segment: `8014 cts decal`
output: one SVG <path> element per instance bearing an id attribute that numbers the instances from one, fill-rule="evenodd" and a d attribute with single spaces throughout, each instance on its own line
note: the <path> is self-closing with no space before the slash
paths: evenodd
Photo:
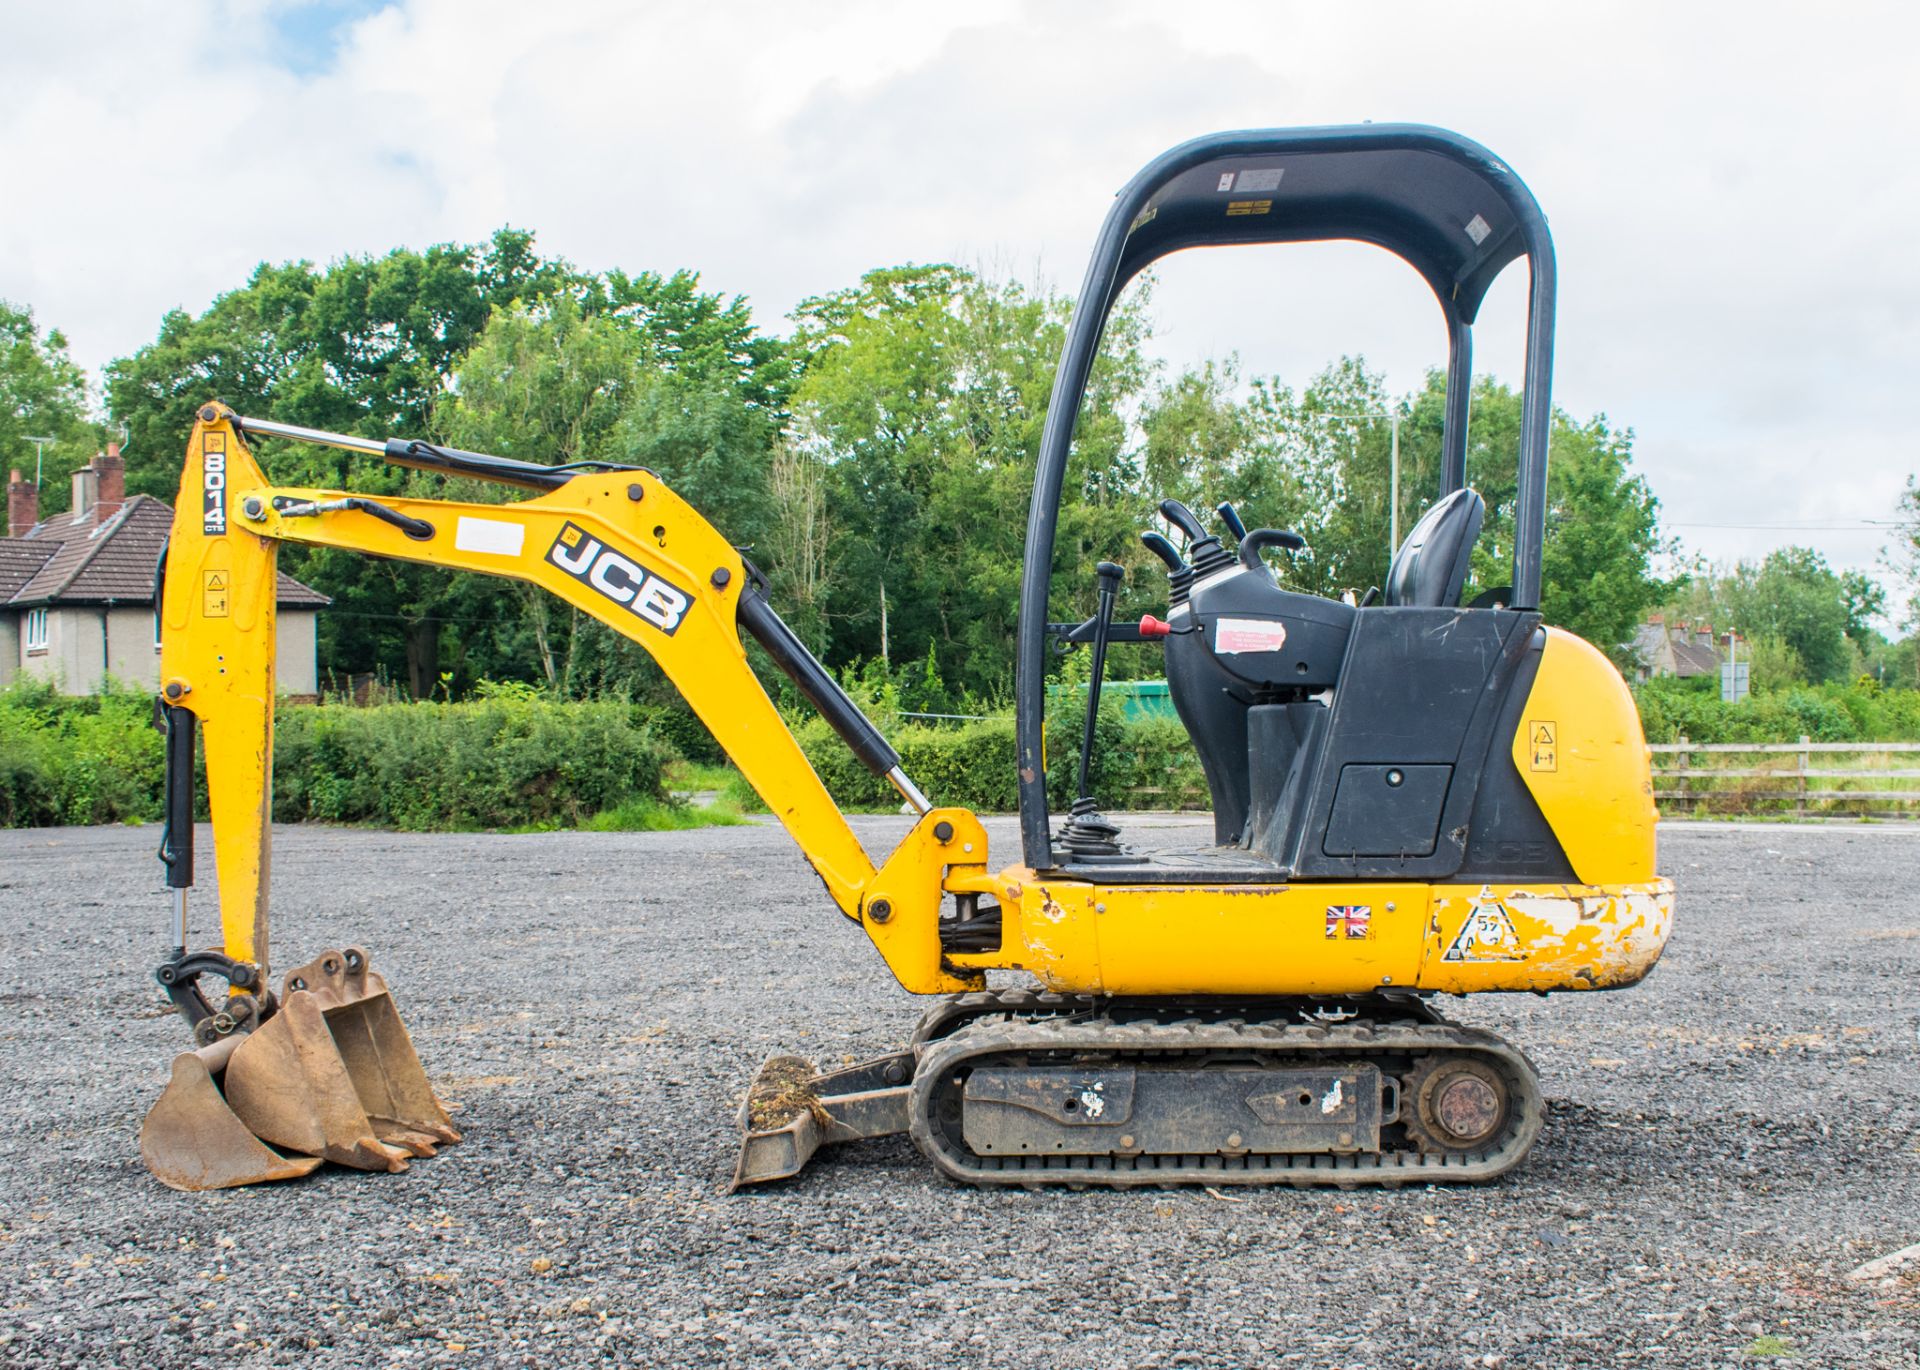
<path id="1" fill-rule="evenodd" d="M 691 601 L 691 596 L 590 535 L 575 524 L 567 522 L 548 551 L 547 560 L 574 578 L 670 636 L 677 630 Z"/>
<path id="2" fill-rule="evenodd" d="M 205 435 L 202 461 L 203 477 L 203 532 L 207 535 L 222 536 L 227 532 L 225 434 L 210 433 Z"/>

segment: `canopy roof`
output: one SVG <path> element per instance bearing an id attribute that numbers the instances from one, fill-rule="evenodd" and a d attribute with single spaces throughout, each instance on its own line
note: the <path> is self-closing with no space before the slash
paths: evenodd
<path id="1" fill-rule="evenodd" d="M 1470 324 L 1495 276 L 1544 234 L 1544 223 L 1533 197 L 1505 163 L 1468 139 L 1424 126 L 1384 125 L 1214 134 L 1176 147 L 1141 172 L 1128 190 L 1153 188 L 1130 224 L 1112 290 L 1161 256 L 1184 248 L 1234 244 L 1354 240 L 1376 244 L 1403 258 L 1423 275 L 1443 303 Z"/>

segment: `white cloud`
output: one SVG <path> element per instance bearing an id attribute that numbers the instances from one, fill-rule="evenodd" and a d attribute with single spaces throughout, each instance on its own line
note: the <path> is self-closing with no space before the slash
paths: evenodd
<path id="1" fill-rule="evenodd" d="M 1110 193 L 1165 145 L 1219 127 L 1402 118 L 1444 124 L 1481 139 L 1519 169 L 1552 217 L 1562 285 L 1556 395 L 1577 414 L 1600 410 L 1638 430 L 1640 461 L 1690 546 L 1724 557 L 1800 539 L 1847 565 L 1871 565 L 1880 532 L 1713 529 L 1694 524 L 1836 524 L 1885 515 L 1914 461 L 1904 414 L 1920 354 L 1920 263 L 1907 244 L 1920 186 L 1899 141 L 1920 123 L 1920 96 L 1905 70 L 1920 24 L 1899 6 L 1814 10 L 1787 4 L 1437 7 L 1248 3 L 1165 6 L 1007 0 L 947 9 L 881 3 L 689 5 L 417 2 L 342 21 L 312 75 L 286 68 L 287 7 L 188 0 L 160 7 L 122 4 L 8 9 L 0 25 L 0 291 L 65 329 L 92 368 L 147 341 L 166 307 L 202 308 L 260 262 L 479 238 L 506 222 L 538 229 L 544 248 L 596 267 L 701 269 L 709 287 L 747 293 L 769 327 L 804 295 L 846 283 L 864 268 L 911 259 L 983 261 L 1072 288 Z M 1360 248 L 1200 254 L 1165 265 L 1159 297 L 1169 353 L 1185 358 L 1239 348 L 1249 365 L 1299 379 L 1338 351 L 1363 351 L 1404 388 L 1442 357 L 1437 313 L 1414 276 Z M 1487 304 L 1478 356 L 1515 377 L 1526 294 L 1516 272 Z"/>

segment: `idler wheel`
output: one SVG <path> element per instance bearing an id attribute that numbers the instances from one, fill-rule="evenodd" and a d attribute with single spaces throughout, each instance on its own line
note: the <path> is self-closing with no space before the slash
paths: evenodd
<path id="1" fill-rule="evenodd" d="M 1509 1090 L 1499 1072 L 1482 1061 L 1439 1056 L 1425 1058 L 1406 1079 L 1405 1089 L 1413 1104 L 1406 1119 L 1409 1136 L 1423 1152 L 1462 1152 L 1479 1150 L 1496 1142 L 1508 1125 L 1510 1114 Z"/>

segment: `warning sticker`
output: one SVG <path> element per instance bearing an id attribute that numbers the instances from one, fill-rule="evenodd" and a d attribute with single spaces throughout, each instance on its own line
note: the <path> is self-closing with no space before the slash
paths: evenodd
<path id="1" fill-rule="evenodd" d="M 1443 954 L 1443 960 L 1454 962 L 1503 962 L 1524 960 L 1527 956 L 1508 913 L 1501 903 L 1484 895 L 1468 913 L 1460 929 Z"/>
<path id="2" fill-rule="evenodd" d="M 1243 169 L 1238 176 L 1237 188 L 1241 193 L 1252 194 L 1277 191 L 1284 172 L 1284 168 Z"/>
<path id="3" fill-rule="evenodd" d="M 1531 721 L 1526 724 L 1528 730 L 1529 770 L 1536 772 L 1557 772 L 1557 724 L 1551 721 Z"/>
<path id="4" fill-rule="evenodd" d="M 206 618 L 223 618 L 229 616 L 229 595 L 230 573 L 223 570 L 210 570 L 203 573 L 203 600 L 202 615 Z"/>
<path id="5" fill-rule="evenodd" d="M 1228 202 L 1226 213 L 1229 217 L 1256 215 L 1265 215 L 1271 212 L 1272 202 L 1269 198 L 1260 200 L 1238 200 Z"/>
<path id="6" fill-rule="evenodd" d="M 1491 232 L 1490 226 L 1481 215 L 1477 214 L 1464 226 L 1464 230 L 1476 246 L 1482 245 Z"/>
<path id="7" fill-rule="evenodd" d="M 1269 620 L 1256 620 L 1224 617 L 1217 621 L 1214 651 L 1219 654 L 1273 651 L 1281 650 L 1286 640 L 1285 624 Z"/>
<path id="8" fill-rule="evenodd" d="M 1235 180 L 1235 173 L 1230 171 L 1220 175 L 1217 185 L 1217 192 L 1229 192 L 1234 188 Z"/>

